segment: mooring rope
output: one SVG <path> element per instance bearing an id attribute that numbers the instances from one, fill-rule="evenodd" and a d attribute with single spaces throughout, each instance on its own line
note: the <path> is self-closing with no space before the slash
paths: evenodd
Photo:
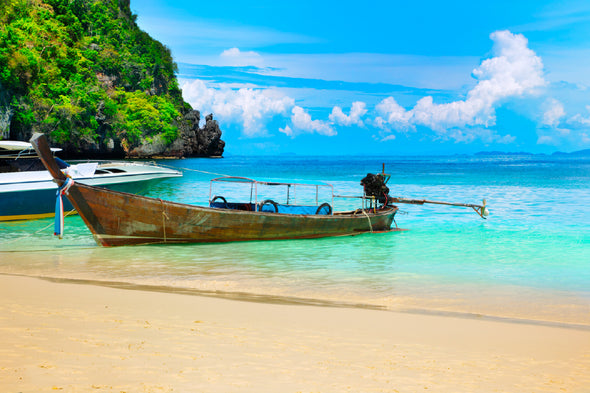
<path id="1" fill-rule="evenodd" d="M 369 223 L 370 231 L 372 233 L 373 233 L 373 229 L 370 217 L 365 210 L 366 209 L 361 209 L 363 213 L 367 218 Z"/>
<path id="2" fill-rule="evenodd" d="M 158 198 L 159 202 L 160 201 L 162 208 L 162 217 L 163 229 L 164 243 L 168 242 L 167 241 L 166 228 L 166 220 L 169 219 L 166 213 L 165 208 L 164 202 L 162 199 Z"/>
<path id="3" fill-rule="evenodd" d="M 232 175 L 224 174 L 193 169 L 192 168 L 178 167 L 166 165 L 159 163 L 155 163 L 159 166 L 164 167 L 170 169 L 186 171 L 190 171 L 195 172 L 212 175 L 223 177 L 232 177 Z"/>
<path id="4" fill-rule="evenodd" d="M 64 251 L 73 250 L 92 250 L 97 248 L 99 246 L 93 245 L 95 246 L 83 246 L 85 247 L 70 246 L 66 248 L 61 248 L 57 249 L 53 248 L 47 249 L 33 249 L 21 250 L 23 249 L 15 250 L 0 250 L 0 254 L 17 253 L 21 253 L 44 252 L 52 252 L 66 250 Z M 0 243 L 0 244 L 4 244 L 5 243 Z M 17 239 L 20 240 L 21 238 Z"/>
<path id="5" fill-rule="evenodd" d="M 34 232 L 28 234 L 24 236 L 13 239 L 5 242 L 1 242 L 0 245 L 3 245 L 13 243 L 30 237 L 36 235 L 41 232 L 45 231 L 53 225 L 55 225 L 56 224 L 52 222 L 46 226 Z M 69 211 L 64 214 L 64 218 L 72 214 L 76 213 L 75 209 Z M 7 251 L 3 251 L 1 252 L 5 252 Z"/>

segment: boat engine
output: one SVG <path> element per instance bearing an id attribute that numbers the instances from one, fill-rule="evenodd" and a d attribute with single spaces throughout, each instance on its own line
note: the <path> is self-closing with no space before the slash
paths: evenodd
<path id="1" fill-rule="evenodd" d="M 368 175 L 361 180 L 360 184 L 363 186 L 365 195 L 370 197 L 374 197 L 376 200 L 384 206 L 386 206 L 391 199 L 389 195 L 389 188 L 385 185 L 388 179 L 385 175 L 381 174 L 373 174 L 369 173 Z"/>

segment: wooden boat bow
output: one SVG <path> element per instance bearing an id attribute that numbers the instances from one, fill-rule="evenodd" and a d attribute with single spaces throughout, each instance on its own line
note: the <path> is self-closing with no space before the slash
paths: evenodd
<path id="1" fill-rule="evenodd" d="M 40 133 L 35 133 L 30 140 L 30 142 L 36 151 L 39 157 L 47 169 L 50 173 L 56 183 L 61 187 L 67 178 L 57 165 L 57 163 L 54 158 L 45 135 Z"/>

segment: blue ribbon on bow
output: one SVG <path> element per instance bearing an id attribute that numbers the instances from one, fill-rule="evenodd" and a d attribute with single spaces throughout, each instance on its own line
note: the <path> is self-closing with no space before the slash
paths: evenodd
<path id="1" fill-rule="evenodd" d="M 59 237 L 61 239 L 63 238 L 64 218 L 63 204 L 63 200 L 62 195 L 68 193 L 69 189 L 74 183 L 73 179 L 67 177 L 65 181 L 58 189 L 56 195 L 55 215 L 54 230 L 54 235 Z"/>

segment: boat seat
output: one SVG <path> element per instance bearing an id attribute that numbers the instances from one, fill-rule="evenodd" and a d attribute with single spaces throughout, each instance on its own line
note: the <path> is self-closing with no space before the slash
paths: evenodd
<path id="1" fill-rule="evenodd" d="M 301 205 L 296 205 L 276 204 L 279 213 L 283 214 L 306 215 L 330 215 L 332 211 L 330 206 L 328 204 L 320 205 L 320 207 L 313 205 L 309 206 Z M 210 202 L 209 206 L 214 208 L 247 211 L 255 211 L 256 205 L 253 203 L 218 202 L 217 202 Z M 264 204 L 259 211 L 263 212 L 268 212 L 275 213 L 275 206 L 270 204 Z"/>
<path id="2" fill-rule="evenodd" d="M 221 202 L 210 202 L 210 207 L 224 209 L 238 210 L 249 211 L 254 211 L 255 209 L 255 204 L 251 203 L 247 203 Z"/>
<path id="3" fill-rule="evenodd" d="M 318 206 L 313 205 L 309 206 L 305 205 L 295 205 L 277 204 L 278 208 L 278 213 L 286 214 L 307 215 L 317 215 L 315 214 L 323 215 L 327 215 L 331 214 L 331 208 L 322 207 L 318 208 Z M 274 212 L 274 207 L 269 205 L 265 205 L 262 211 Z"/>

